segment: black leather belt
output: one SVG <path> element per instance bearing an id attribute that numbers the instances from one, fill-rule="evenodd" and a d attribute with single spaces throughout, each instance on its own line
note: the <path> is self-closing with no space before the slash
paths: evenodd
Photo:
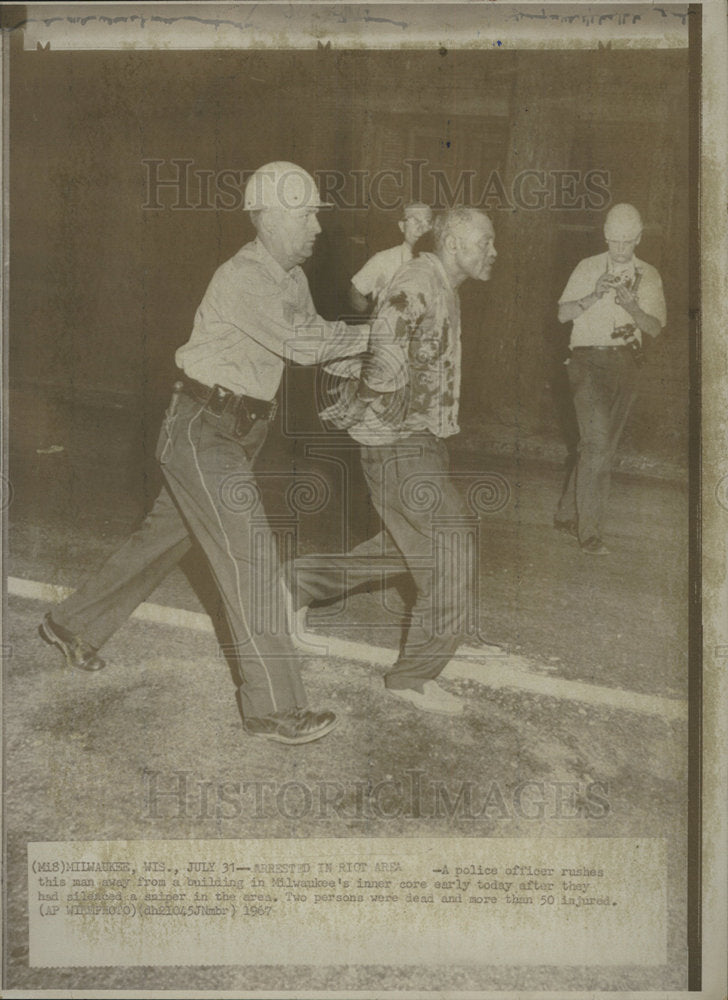
<path id="1" fill-rule="evenodd" d="M 206 410 L 216 416 L 221 416 L 227 412 L 237 416 L 244 414 L 252 421 L 261 419 L 272 420 L 277 411 L 277 400 L 267 401 L 234 392 L 218 384 L 211 387 L 191 378 L 185 374 L 181 372 L 180 380 L 185 391 L 193 398 L 204 406 Z"/>

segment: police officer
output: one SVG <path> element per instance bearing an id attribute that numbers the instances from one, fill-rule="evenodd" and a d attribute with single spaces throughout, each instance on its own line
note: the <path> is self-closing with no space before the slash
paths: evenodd
<path id="1" fill-rule="evenodd" d="M 247 182 L 243 201 L 258 235 L 216 271 L 199 307 L 189 341 L 175 353 L 182 374 L 165 417 L 157 449 L 165 484 L 151 511 L 139 530 L 74 594 L 47 614 L 40 628 L 43 639 L 59 647 L 69 665 L 95 671 L 104 665 L 97 651 L 190 548 L 193 537 L 204 550 L 223 601 L 233 643 L 240 707 L 247 734 L 294 745 L 315 740 L 332 730 L 338 721 L 333 712 L 309 710 L 300 674 L 300 660 L 278 615 L 278 564 L 268 526 L 255 511 L 255 552 L 251 545 L 251 504 L 240 502 L 246 492 L 257 493 L 252 463 L 263 443 L 276 408 L 275 397 L 287 359 L 310 365 L 364 351 L 370 327 L 327 321 L 317 315 L 301 264 L 311 255 L 320 226 L 316 214 L 323 207 L 313 177 L 295 164 L 276 161 L 258 169 Z"/>

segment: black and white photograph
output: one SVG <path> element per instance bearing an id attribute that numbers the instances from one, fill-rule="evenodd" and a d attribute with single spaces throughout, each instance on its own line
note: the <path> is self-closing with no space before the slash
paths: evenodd
<path id="1" fill-rule="evenodd" d="M 726 407 L 726 10 L 723 4 L 473 3 L 33 3 L 3 7 L 3 174 L 3 973 L 3 995 L 415 996 L 724 995 L 728 462 Z"/>

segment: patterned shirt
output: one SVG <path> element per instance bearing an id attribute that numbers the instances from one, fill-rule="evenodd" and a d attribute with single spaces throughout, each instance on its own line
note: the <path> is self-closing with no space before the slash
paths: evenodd
<path id="1" fill-rule="evenodd" d="M 349 428 L 350 436 L 363 444 L 389 444 L 419 431 L 428 430 L 437 437 L 443 438 L 459 433 L 458 418 L 461 374 L 460 305 L 457 290 L 453 288 L 438 257 L 425 252 L 401 268 L 388 287 L 386 296 L 372 325 L 368 355 L 361 368 L 362 388 L 380 394 L 369 406 L 363 419 Z"/>
<path id="2" fill-rule="evenodd" d="M 304 271 L 297 266 L 288 271 L 282 268 L 257 238 L 246 245 L 216 271 L 198 309 L 189 341 L 176 351 L 176 364 L 190 377 L 209 386 L 217 384 L 238 393 L 269 401 L 277 393 L 286 360 L 305 365 L 317 364 L 332 358 L 350 356 L 366 350 L 369 325 L 349 326 L 343 322 L 329 322 L 317 314 Z"/>
<path id="3" fill-rule="evenodd" d="M 599 277 L 607 271 L 620 274 L 627 286 L 633 290 L 639 306 L 645 313 L 656 318 L 663 328 L 666 322 L 666 308 L 661 279 L 654 267 L 634 257 L 628 265 L 620 265 L 616 268 L 610 263 L 609 254 L 605 252 L 582 260 L 575 268 L 559 300 L 559 304 L 575 301 L 592 293 Z M 617 346 L 624 343 L 624 338 L 613 336 L 614 331 L 626 326 L 634 326 L 634 321 L 628 312 L 616 303 L 615 291 L 611 290 L 573 321 L 570 348 L 590 346 Z M 635 328 L 635 337 L 641 341 L 641 332 Z"/>

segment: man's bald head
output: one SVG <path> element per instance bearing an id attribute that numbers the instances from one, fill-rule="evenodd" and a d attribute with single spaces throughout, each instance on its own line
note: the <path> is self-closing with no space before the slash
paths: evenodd
<path id="1" fill-rule="evenodd" d="M 635 207 L 629 204 L 623 203 L 614 206 L 607 215 L 604 226 L 604 233 L 608 248 L 609 256 L 614 265 L 623 266 L 630 263 L 634 255 L 635 248 L 639 244 L 643 227 L 641 216 Z"/>
<path id="2" fill-rule="evenodd" d="M 466 277 L 484 281 L 489 279 L 492 265 L 497 255 L 494 245 L 495 234 L 491 221 L 484 211 L 471 207 L 456 207 L 438 215 L 433 226 L 436 253 L 456 288 Z"/>
<path id="3" fill-rule="evenodd" d="M 636 240 L 641 236 L 643 225 L 640 214 L 634 206 L 625 203 L 615 205 L 608 213 L 604 225 L 604 234 L 607 241 Z"/>

